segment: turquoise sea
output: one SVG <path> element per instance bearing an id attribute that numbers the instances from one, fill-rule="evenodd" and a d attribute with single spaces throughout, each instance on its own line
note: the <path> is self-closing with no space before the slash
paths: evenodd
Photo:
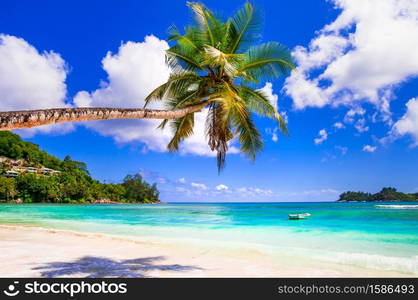
<path id="1" fill-rule="evenodd" d="M 102 233 L 144 240 L 164 240 L 182 243 L 190 243 L 212 245 L 219 247 L 240 247 L 253 248 L 274 255 L 284 255 L 298 259 L 380 270 L 400 272 L 412 276 L 418 276 L 418 204 L 392 203 L 201 203 L 184 203 L 145 205 L 96 205 L 0 204 L 0 224 L 19 225 L 27 225 L 84 232 Z M 303 213 L 308 211 L 312 216 L 306 220 L 291 221 L 286 217 L 290 213 Z"/>

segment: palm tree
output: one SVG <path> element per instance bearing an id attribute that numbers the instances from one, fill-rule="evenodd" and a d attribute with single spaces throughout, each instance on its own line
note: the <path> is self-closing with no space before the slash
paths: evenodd
<path id="1" fill-rule="evenodd" d="M 219 18 L 201 3 L 187 2 L 195 18 L 193 24 L 184 28 L 183 34 L 174 26 L 170 28 L 168 40 L 175 43 L 166 53 L 166 61 L 172 72 L 167 82 L 155 89 L 146 99 L 146 105 L 152 101 L 163 100 L 168 110 L 103 108 L 73 108 L 7 112 L 0 113 L 0 130 L 7 130 L 30 127 L 59 122 L 143 118 L 164 119 L 160 126 L 162 128 L 169 124 L 173 130 L 173 137 L 168 146 L 169 151 L 177 151 L 181 141 L 193 134 L 194 114 L 204 109 L 208 109 L 206 124 L 206 132 L 210 149 L 217 152 L 218 169 L 221 169 L 224 164 L 229 142 L 236 137 L 240 141 L 240 150 L 254 161 L 257 152 L 261 150 L 263 143 L 261 136 L 254 123 L 251 112 L 277 120 L 280 130 L 286 134 L 287 130 L 285 122 L 264 93 L 256 88 L 264 81 L 273 79 L 289 73 L 295 67 L 288 48 L 276 42 L 271 42 L 255 45 L 260 36 L 261 23 L 259 15 L 248 1 L 235 15 L 225 21 Z"/>

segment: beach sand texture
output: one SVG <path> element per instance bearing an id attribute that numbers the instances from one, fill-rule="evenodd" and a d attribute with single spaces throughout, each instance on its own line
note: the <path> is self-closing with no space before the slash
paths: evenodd
<path id="1" fill-rule="evenodd" d="M 118 237 L 101 234 L 92 234 L 25 226 L 18 226 L 0 225 L 0 263 L 1 277 L 351 277 L 372 276 L 387 277 L 406 276 L 397 272 L 372 270 L 354 267 L 311 262 L 310 267 L 290 260 L 286 257 L 280 258 L 252 249 L 226 249 L 222 247 L 201 247 L 193 245 L 163 241 L 159 242 L 154 242 L 135 240 L 123 237 Z"/>

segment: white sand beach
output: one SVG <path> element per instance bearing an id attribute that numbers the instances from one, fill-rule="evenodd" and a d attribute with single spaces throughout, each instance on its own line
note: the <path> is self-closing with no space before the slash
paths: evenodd
<path id="1" fill-rule="evenodd" d="M 202 247 L 194 245 L 164 241 L 156 242 L 133 240 L 128 238 L 99 234 L 93 234 L 25 226 L 18 226 L 0 225 L 0 263 L 1 277 L 363 277 L 401 277 L 407 275 L 395 272 L 373 270 L 341 265 L 312 262 L 307 266 L 292 262 L 286 257 L 281 258 L 252 249 L 226 249 L 222 247 Z"/>

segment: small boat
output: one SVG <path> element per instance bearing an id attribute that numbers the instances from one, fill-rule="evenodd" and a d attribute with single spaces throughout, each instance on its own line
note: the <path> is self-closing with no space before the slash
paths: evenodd
<path id="1" fill-rule="evenodd" d="M 303 213 L 301 214 L 289 214 L 288 216 L 290 221 L 291 220 L 297 220 L 306 219 L 310 216 L 312 215 L 308 213 Z"/>

